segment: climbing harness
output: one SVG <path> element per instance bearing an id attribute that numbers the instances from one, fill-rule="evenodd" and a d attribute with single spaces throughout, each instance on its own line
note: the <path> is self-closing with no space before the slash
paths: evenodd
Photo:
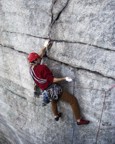
<path id="1" fill-rule="evenodd" d="M 42 91 L 35 83 L 34 90 L 34 96 L 35 98 L 39 98 L 42 92 Z"/>
<path id="2" fill-rule="evenodd" d="M 47 88 L 47 89 L 42 92 L 43 99 L 43 103 L 42 106 L 45 106 L 46 105 L 53 100 L 58 100 L 62 92 L 62 89 L 60 85 L 58 84 L 53 84 L 51 85 Z"/>

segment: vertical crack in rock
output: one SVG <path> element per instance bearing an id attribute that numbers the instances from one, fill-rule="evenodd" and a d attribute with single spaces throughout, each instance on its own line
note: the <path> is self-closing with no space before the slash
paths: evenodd
<path id="1" fill-rule="evenodd" d="M 66 4 L 65 5 L 58 14 L 54 21 L 54 23 L 59 19 L 61 14 L 65 9 L 67 7 L 70 0 L 67 0 Z"/>
<path id="2" fill-rule="evenodd" d="M 56 18 L 53 17 L 53 19 L 52 19 L 52 25 L 51 26 L 53 26 L 55 23 L 60 18 L 60 16 L 65 9 L 67 7 L 70 0 L 67 0 L 64 6 L 64 7 L 62 7 L 62 9 L 58 13 L 56 17 Z M 54 2 L 54 6 L 56 4 L 57 1 L 56 2 Z M 53 15 L 53 11 L 52 11 L 52 15 Z M 53 10 L 53 9 L 52 9 Z"/>
<path id="3" fill-rule="evenodd" d="M 49 33 L 48 35 L 50 39 L 51 35 L 51 32 L 52 28 L 55 23 L 60 17 L 60 16 L 65 9 L 67 7 L 70 0 L 67 0 L 63 7 L 62 7 L 55 17 L 54 16 L 54 12 L 53 11 L 55 8 L 56 3 L 58 3 L 58 0 L 54 0 L 52 1 L 51 14 L 51 21 Z M 59 3 L 61 6 L 60 2 L 59 0 Z"/>
<path id="4" fill-rule="evenodd" d="M 52 1 L 51 14 L 51 25 L 52 25 L 54 17 L 53 12 L 53 8 L 55 4 L 57 1 L 58 0 L 54 0 Z"/>
<path id="5" fill-rule="evenodd" d="M 51 38 L 51 33 L 53 22 L 54 17 L 53 12 L 53 8 L 55 4 L 57 1 L 58 0 L 52 0 L 51 15 L 51 22 L 49 26 L 49 30 L 48 37 Z"/>

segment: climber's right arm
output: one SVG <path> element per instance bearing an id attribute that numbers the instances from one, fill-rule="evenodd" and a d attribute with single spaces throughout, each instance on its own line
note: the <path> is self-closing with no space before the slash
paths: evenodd
<path id="1" fill-rule="evenodd" d="M 62 78 L 55 78 L 53 79 L 53 83 L 56 83 L 66 80 L 66 77 Z"/>
<path id="2" fill-rule="evenodd" d="M 62 81 L 66 80 L 68 82 L 72 82 L 72 79 L 69 77 L 64 77 L 62 78 L 55 78 L 53 79 L 53 83 L 61 82 Z"/>

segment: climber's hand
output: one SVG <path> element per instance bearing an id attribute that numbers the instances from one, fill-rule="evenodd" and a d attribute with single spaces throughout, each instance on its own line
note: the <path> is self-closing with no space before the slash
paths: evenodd
<path id="1" fill-rule="evenodd" d="M 66 81 L 71 82 L 72 80 L 72 78 L 68 77 L 65 78 Z"/>
<path id="2" fill-rule="evenodd" d="M 46 40 L 44 44 L 44 47 L 48 49 L 51 48 L 51 47 L 53 43 L 53 40 L 52 42 L 49 38 L 49 40 Z"/>
<path id="3" fill-rule="evenodd" d="M 45 47 L 49 47 L 49 45 L 53 42 L 49 39 L 45 41 L 44 46 Z"/>
<path id="4" fill-rule="evenodd" d="M 46 40 L 44 44 L 44 47 L 48 47 L 50 40 Z"/>

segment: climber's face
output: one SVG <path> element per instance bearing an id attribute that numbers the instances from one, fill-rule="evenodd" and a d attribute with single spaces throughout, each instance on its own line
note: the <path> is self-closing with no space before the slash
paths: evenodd
<path id="1" fill-rule="evenodd" d="M 34 63 L 36 64 L 40 64 L 41 60 L 41 58 L 39 58 L 35 60 Z"/>

